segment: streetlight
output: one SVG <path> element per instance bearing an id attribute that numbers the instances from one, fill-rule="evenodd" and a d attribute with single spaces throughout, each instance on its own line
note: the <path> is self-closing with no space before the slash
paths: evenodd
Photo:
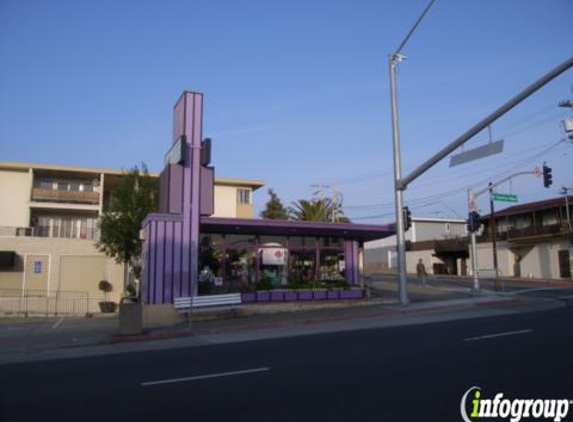
<path id="1" fill-rule="evenodd" d="M 395 53 L 389 55 L 389 62 L 391 93 L 392 126 L 393 140 L 393 149 L 395 192 L 396 226 L 397 246 L 397 256 L 399 275 L 399 293 L 400 303 L 404 305 L 408 303 L 405 246 L 405 237 L 402 193 L 404 188 L 399 185 L 401 178 L 401 162 L 398 113 L 396 85 L 396 67 L 405 57 L 401 51 L 413 33 L 436 0 L 431 0 L 397 49 Z"/>

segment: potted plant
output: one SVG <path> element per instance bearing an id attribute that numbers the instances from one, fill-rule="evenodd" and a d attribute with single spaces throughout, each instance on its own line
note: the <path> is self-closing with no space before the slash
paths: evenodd
<path id="1" fill-rule="evenodd" d="M 109 281 L 105 280 L 101 280 L 98 284 L 98 289 L 104 293 L 104 301 L 99 302 L 100 309 L 102 313 L 111 313 L 115 312 L 116 308 L 116 303 L 108 300 L 108 295 L 113 289 L 113 285 Z"/>

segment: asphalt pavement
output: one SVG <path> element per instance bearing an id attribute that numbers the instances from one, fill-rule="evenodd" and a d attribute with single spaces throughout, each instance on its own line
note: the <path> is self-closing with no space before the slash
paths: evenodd
<path id="1" fill-rule="evenodd" d="M 525 301 L 494 305 L 494 308 L 508 306 L 514 310 L 489 316 L 380 327 L 358 326 L 351 330 L 194 346 L 4 365 L 0 365 L 0 420 L 12 421 L 53 420 L 63 421 L 120 420 L 156 421 L 190 419 L 217 421 L 237 420 L 256 421 L 459 421 L 461 396 L 471 387 L 478 386 L 484 398 L 500 393 L 509 398 L 573 398 L 573 372 L 571 362 L 573 347 L 573 309 L 570 303 L 571 289 L 550 289 L 549 293 L 539 290 Z M 532 303 L 560 303 L 555 307 L 535 308 Z"/>

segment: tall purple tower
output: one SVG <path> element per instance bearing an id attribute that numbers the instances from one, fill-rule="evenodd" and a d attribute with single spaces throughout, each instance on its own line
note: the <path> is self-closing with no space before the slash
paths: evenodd
<path id="1" fill-rule="evenodd" d="M 210 158 L 202 151 L 202 126 L 203 94 L 194 92 L 184 91 L 174 108 L 172 147 L 165 156 L 165 167 L 160 178 L 160 212 L 148 215 L 141 226 L 144 233 L 142 284 L 142 298 L 147 303 L 171 303 L 174 297 L 196 295 L 198 278 L 198 251 L 200 216 L 213 214 L 213 193 L 214 171 L 212 167 L 206 167 Z"/>

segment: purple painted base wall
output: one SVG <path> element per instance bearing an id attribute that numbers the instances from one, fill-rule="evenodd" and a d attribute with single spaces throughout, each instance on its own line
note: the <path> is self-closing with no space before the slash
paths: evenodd
<path id="1" fill-rule="evenodd" d="M 174 297 L 188 296 L 192 288 L 189 277 L 185 277 L 185 273 L 190 273 L 182 268 L 182 257 L 184 249 L 182 228 L 183 229 L 182 219 L 180 215 L 158 214 L 150 214 L 144 222 L 143 227 L 145 238 L 143 247 L 142 290 L 143 301 L 150 304 L 171 303 Z"/>

